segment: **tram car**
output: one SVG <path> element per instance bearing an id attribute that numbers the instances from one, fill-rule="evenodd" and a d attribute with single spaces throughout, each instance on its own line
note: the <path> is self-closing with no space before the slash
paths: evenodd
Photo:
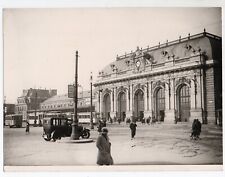
<path id="1" fill-rule="evenodd" d="M 6 115 L 5 118 L 5 126 L 9 126 L 11 128 L 20 128 L 22 127 L 23 119 L 23 115 L 21 114 L 12 114 L 10 115 Z"/>

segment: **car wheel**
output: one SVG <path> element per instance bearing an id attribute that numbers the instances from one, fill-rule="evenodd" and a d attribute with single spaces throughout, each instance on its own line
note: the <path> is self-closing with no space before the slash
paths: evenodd
<path id="1" fill-rule="evenodd" d="M 45 141 L 50 141 L 51 139 L 51 135 L 47 134 L 46 136 L 43 135 Z"/>
<path id="2" fill-rule="evenodd" d="M 82 138 L 87 139 L 90 137 L 90 132 L 86 131 L 84 131 L 82 135 Z"/>

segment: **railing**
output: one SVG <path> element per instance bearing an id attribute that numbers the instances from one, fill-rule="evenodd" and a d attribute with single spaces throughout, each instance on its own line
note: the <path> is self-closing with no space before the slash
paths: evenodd
<path id="1" fill-rule="evenodd" d="M 186 62 L 190 61 L 190 58 L 184 58 L 180 59 L 174 60 L 176 65 L 178 63 Z"/>
<path id="2" fill-rule="evenodd" d="M 156 64 L 152 65 L 152 68 L 157 68 L 165 66 L 165 63 L 159 63 L 161 64 Z"/>

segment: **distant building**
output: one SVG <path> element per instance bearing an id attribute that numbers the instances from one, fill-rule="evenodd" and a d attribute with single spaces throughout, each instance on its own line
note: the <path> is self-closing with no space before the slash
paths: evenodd
<path id="1" fill-rule="evenodd" d="M 27 118 L 27 114 L 33 112 L 35 112 L 35 110 L 39 110 L 40 108 L 40 103 L 41 103 L 47 99 L 52 97 L 58 94 L 56 89 L 51 90 L 41 89 L 33 89 L 31 88 L 27 90 L 23 90 L 22 96 L 18 97 L 17 99 L 17 103 L 15 107 L 15 113 L 19 114 L 23 114 L 23 119 L 26 120 Z"/>
<path id="2" fill-rule="evenodd" d="M 5 103 L 3 105 L 3 112 L 4 124 L 5 126 L 5 117 L 6 115 L 15 114 L 15 104 L 11 104 Z"/>
<path id="3" fill-rule="evenodd" d="M 68 98 L 68 95 L 66 94 L 62 95 L 57 95 L 50 98 L 46 100 L 40 104 L 40 110 L 41 112 L 58 111 L 66 113 L 67 112 L 74 112 L 74 102 L 73 98 Z M 90 112 L 90 91 L 83 91 L 78 93 L 78 112 Z M 94 93 L 93 96 L 93 105 L 92 109 L 94 112 L 94 108 L 96 103 Z"/>
<path id="4" fill-rule="evenodd" d="M 117 56 L 116 60 L 102 69 L 99 73 L 99 78 L 94 85 L 98 91 L 97 111 L 104 117 L 115 116 L 124 119 L 133 117 L 139 120 L 145 119 L 149 117 L 155 117 L 157 121 L 168 122 L 173 123 L 175 120 L 179 122 L 191 122 L 197 118 L 204 123 L 214 123 L 218 121 L 218 115 L 221 123 L 222 103 L 222 38 L 218 36 L 209 33 L 205 32 L 194 35 L 189 35 L 184 38 L 180 38 L 174 41 L 168 42 L 144 49 L 138 48 L 134 51 L 121 56 Z"/>
<path id="5" fill-rule="evenodd" d="M 15 104 L 11 104 L 5 103 L 4 106 L 4 111 L 5 115 L 11 114 L 15 114 Z"/>

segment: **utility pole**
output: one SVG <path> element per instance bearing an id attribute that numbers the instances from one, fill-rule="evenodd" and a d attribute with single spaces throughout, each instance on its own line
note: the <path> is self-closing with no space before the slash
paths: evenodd
<path id="1" fill-rule="evenodd" d="M 90 86 L 91 88 L 90 93 L 91 91 L 90 96 L 90 119 L 91 129 L 94 129 L 93 121 L 92 108 L 92 78 L 93 80 L 92 76 L 92 72 L 91 71 L 90 82 Z"/>
<path id="2" fill-rule="evenodd" d="M 36 126 L 37 121 L 36 117 L 37 107 L 37 89 L 35 92 L 35 113 L 34 126 Z"/>
<path id="3" fill-rule="evenodd" d="M 78 85 L 78 51 L 76 51 L 75 67 L 75 76 L 74 91 L 74 114 L 72 126 L 71 140 L 78 140 L 79 138 L 78 125 L 77 110 L 77 101 Z"/>

